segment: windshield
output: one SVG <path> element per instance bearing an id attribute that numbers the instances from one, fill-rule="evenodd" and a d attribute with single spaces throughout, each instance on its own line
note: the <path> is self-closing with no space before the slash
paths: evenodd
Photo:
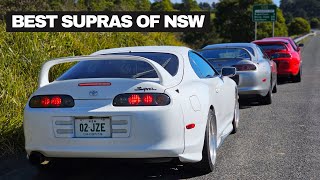
<path id="1" fill-rule="evenodd" d="M 286 50 L 286 46 L 283 44 L 259 44 L 259 45 L 264 51 L 267 50 Z"/>
<path id="2" fill-rule="evenodd" d="M 243 49 L 235 48 L 227 48 L 225 49 L 205 49 L 200 52 L 200 54 L 209 60 L 215 60 L 232 59 L 237 59 L 241 60 L 245 59 L 249 59 L 251 58 L 249 53 Z"/>
<path id="3" fill-rule="evenodd" d="M 159 78 L 156 72 L 151 65 L 146 62 L 141 61 L 123 60 L 89 60 L 85 61 L 79 62 L 59 77 L 57 80 L 81 79 L 92 78 Z M 170 74 L 174 76 L 177 72 L 179 63 L 178 59 L 175 55 L 166 53 L 118 53 L 124 55 L 130 55 L 141 56 L 152 60 L 156 62 L 166 69 Z"/>

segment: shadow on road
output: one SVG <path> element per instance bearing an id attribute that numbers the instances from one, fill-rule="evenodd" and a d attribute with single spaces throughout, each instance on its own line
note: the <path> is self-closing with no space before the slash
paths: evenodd
<path id="1" fill-rule="evenodd" d="M 292 78 L 288 78 L 290 77 L 286 78 L 278 78 L 277 85 L 283 85 L 291 83 L 296 83 L 298 82 L 293 82 Z"/>
<path id="2" fill-rule="evenodd" d="M 195 177 L 203 175 L 195 170 L 187 166 L 165 163 L 160 164 L 134 163 L 111 163 L 105 160 L 82 160 L 80 161 L 71 161 L 59 162 L 49 169 L 42 170 L 38 170 L 36 174 L 33 179 L 38 180 L 46 179 L 47 180 L 61 180 L 65 179 L 70 180 L 75 179 L 79 180 L 98 179 L 182 179 Z"/>
<path id="3" fill-rule="evenodd" d="M 240 104 L 239 108 L 242 109 L 247 109 L 252 107 L 253 106 L 260 106 L 260 105 L 259 101 L 258 103 L 256 99 L 248 99 L 242 98 L 244 99 L 239 99 L 239 106 Z"/>

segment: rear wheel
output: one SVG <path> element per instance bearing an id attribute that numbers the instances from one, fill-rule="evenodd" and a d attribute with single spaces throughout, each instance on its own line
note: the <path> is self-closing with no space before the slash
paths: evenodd
<path id="1" fill-rule="evenodd" d="M 302 75 L 301 70 L 302 72 L 301 67 L 297 75 L 293 77 L 293 82 L 301 82 L 301 73 Z"/>
<path id="2" fill-rule="evenodd" d="M 277 82 L 275 82 L 275 86 L 273 88 L 272 93 L 277 93 Z"/>
<path id="3" fill-rule="evenodd" d="M 272 92 L 271 88 L 272 90 L 271 86 L 270 88 L 267 95 L 260 98 L 260 104 L 264 105 L 268 105 L 272 103 Z"/>
<path id="4" fill-rule="evenodd" d="M 234 113 L 234 117 L 232 122 L 233 126 L 233 129 L 231 133 L 234 134 L 237 132 L 239 124 L 239 105 L 238 98 L 236 98 Z M 236 97 L 238 96 L 237 94 Z"/>
<path id="5" fill-rule="evenodd" d="M 214 165 L 216 160 L 217 140 L 216 120 L 213 110 L 210 109 L 208 116 L 207 124 L 206 128 L 205 135 L 204 145 L 202 153 L 202 160 L 198 163 L 195 164 L 198 169 L 202 172 L 205 173 L 209 173 L 213 171 L 214 169 Z"/>

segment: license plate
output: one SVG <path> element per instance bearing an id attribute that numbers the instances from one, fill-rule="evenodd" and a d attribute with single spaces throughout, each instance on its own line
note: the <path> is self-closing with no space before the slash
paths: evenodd
<path id="1" fill-rule="evenodd" d="M 96 118 L 94 119 L 75 119 L 75 137 L 111 137 L 111 130 L 110 119 L 108 118 Z"/>

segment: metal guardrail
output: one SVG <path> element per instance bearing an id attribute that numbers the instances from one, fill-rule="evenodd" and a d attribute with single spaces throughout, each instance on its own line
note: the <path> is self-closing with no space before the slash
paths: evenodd
<path id="1" fill-rule="evenodd" d="M 297 43 L 302 40 L 309 36 L 315 36 L 316 34 L 316 32 L 312 32 L 312 33 L 307 34 L 301 37 L 295 39 L 293 40 Z"/>

